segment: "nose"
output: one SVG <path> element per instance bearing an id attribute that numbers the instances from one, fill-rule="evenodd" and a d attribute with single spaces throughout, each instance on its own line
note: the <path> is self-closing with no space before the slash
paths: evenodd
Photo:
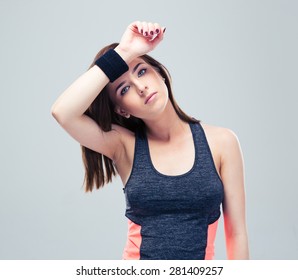
<path id="1" fill-rule="evenodd" d="M 143 96 L 148 89 L 148 86 L 142 81 L 143 82 L 139 81 L 136 81 L 135 84 L 137 92 L 140 96 Z"/>

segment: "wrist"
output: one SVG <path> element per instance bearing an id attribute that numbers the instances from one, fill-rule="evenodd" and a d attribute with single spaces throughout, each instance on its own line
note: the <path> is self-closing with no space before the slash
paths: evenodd
<path id="1" fill-rule="evenodd" d="M 94 64 L 100 68 L 106 75 L 109 79 L 110 82 L 114 82 L 117 79 L 123 74 L 129 70 L 129 68 L 125 60 L 113 49 L 109 49 L 109 50 L 96 60 Z"/>
<path id="2" fill-rule="evenodd" d="M 123 49 L 118 45 L 114 50 L 121 56 L 124 61 L 128 64 L 134 59 L 137 57 L 136 55 L 130 52 Z"/>

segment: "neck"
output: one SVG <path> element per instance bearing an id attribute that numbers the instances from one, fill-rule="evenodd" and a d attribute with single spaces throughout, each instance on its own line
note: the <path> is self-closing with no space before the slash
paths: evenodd
<path id="1" fill-rule="evenodd" d="M 153 119 L 148 120 L 144 120 L 147 128 L 147 137 L 153 139 L 165 141 L 169 141 L 173 138 L 178 136 L 185 132 L 188 127 L 187 123 L 181 120 L 175 111 L 172 104 L 169 100 L 165 109 L 162 114 Z"/>

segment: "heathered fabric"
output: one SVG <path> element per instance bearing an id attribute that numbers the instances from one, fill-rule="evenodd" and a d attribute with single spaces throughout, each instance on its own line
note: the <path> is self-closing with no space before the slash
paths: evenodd
<path id="1" fill-rule="evenodd" d="M 141 226 L 141 236 L 142 240 L 140 250 L 140 259 L 148 260 L 151 259 L 176 259 L 185 260 L 204 259 L 207 240 L 208 225 L 213 223 L 220 217 L 220 208 L 223 198 L 223 184 L 216 170 L 209 146 L 203 129 L 200 123 L 190 123 L 190 127 L 192 132 L 195 148 L 195 161 L 191 170 L 184 174 L 175 176 L 170 176 L 159 173 L 153 166 L 150 156 L 147 137 L 136 134 L 136 139 L 134 159 L 131 175 L 124 190 L 126 201 L 126 217 L 135 223 Z"/>

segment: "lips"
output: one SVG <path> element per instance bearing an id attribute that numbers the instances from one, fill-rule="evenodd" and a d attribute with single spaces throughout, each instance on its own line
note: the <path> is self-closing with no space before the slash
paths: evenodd
<path id="1" fill-rule="evenodd" d="M 144 104 L 147 104 L 148 102 L 151 98 L 152 97 L 158 92 L 156 92 L 149 94 L 146 98 Z"/>

